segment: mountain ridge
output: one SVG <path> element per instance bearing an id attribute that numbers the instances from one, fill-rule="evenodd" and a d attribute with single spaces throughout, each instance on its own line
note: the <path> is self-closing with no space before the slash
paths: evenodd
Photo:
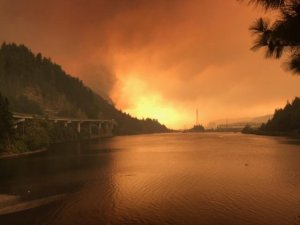
<path id="1" fill-rule="evenodd" d="M 11 109 L 17 112 L 30 113 L 42 115 L 54 115 L 63 117 L 109 119 L 115 119 L 118 123 L 117 134 L 132 134 L 145 133 L 166 132 L 170 130 L 167 127 L 161 124 L 155 119 L 149 119 L 140 120 L 129 115 L 117 109 L 109 102 L 84 84 L 80 79 L 73 77 L 65 72 L 60 65 L 55 63 L 49 58 L 44 57 L 41 53 L 34 54 L 29 48 L 24 45 L 18 45 L 14 43 L 3 43 L 0 49 L 0 92 L 7 97 L 11 105 Z"/>

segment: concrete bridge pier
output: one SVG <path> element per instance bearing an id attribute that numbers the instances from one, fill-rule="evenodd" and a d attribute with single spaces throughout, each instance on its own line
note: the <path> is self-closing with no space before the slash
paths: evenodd
<path id="1" fill-rule="evenodd" d="M 26 119 L 25 118 L 23 119 L 18 119 L 16 120 L 14 125 L 14 129 L 18 129 L 21 125 L 22 127 L 21 128 L 23 137 L 25 133 L 25 123 Z"/>
<path id="2" fill-rule="evenodd" d="M 88 125 L 89 133 L 89 137 L 93 136 L 92 135 L 92 122 L 89 122 Z"/>
<path id="3" fill-rule="evenodd" d="M 66 127 L 67 129 L 68 125 L 72 122 L 71 121 L 68 121 L 64 122 L 64 127 Z"/>
<path id="4" fill-rule="evenodd" d="M 98 124 L 98 135 L 100 135 L 102 130 L 102 125 L 100 121 Z"/>
<path id="5" fill-rule="evenodd" d="M 81 130 L 81 122 L 78 122 L 77 125 L 77 133 L 80 134 Z"/>
<path id="6" fill-rule="evenodd" d="M 102 128 L 103 126 L 103 132 L 105 136 L 107 132 L 107 123 L 103 123 Z"/>
<path id="7" fill-rule="evenodd" d="M 113 125 L 112 123 L 105 122 L 104 125 L 104 130 L 105 136 L 111 136 L 112 135 Z"/>
<path id="8" fill-rule="evenodd" d="M 113 127 L 114 129 L 114 124 L 113 123 L 109 123 L 108 126 L 109 135 L 112 135 Z"/>

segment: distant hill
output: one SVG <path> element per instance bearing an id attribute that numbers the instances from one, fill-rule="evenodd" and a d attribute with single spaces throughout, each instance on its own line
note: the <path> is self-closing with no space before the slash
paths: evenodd
<path id="1" fill-rule="evenodd" d="M 201 125 L 195 125 L 190 129 L 184 131 L 187 132 L 204 132 L 205 130 L 205 128 Z"/>
<path id="2" fill-rule="evenodd" d="M 273 115 L 267 115 L 263 116 L 252 118 L 250 122 L 257 123 L 265 123 L 273 117 Z"/>
<path id="3" fill-rule="evenodd" d="M 68 74 L 58 65 L 52 62 L 51 59 L 43 57 L 41 53 L 36 54 L 32 53 L 30 49 L 23 45 L 9 44 L 3 43 L 0 50 L 0 92 L 8 98 L 12 110 L 18 112 L 39 114 L 43 115 L 47 114 L 65 117 L 88 118 L 92 118 L 115 119 L 119 124 L 116 132 L 120 134 L 133 134 L 144 133 L 165 132 L 169 130 L 164 126 L 160 124 L 157 120 L 151 119 L 139 120 L 121 111 L 116 109 L 113 105 L 84 85 L 82 81 Z"/>
<path id="4" fill-rule="evenodd" d="M 243 127 L 247 124 L 251 124 L 256 126 L 265 123 L 270 119 L 272 118 L 272 115 L 266 115 L 257 117 L 250 118 L 252 117 L 245 118 L 227 119 L 222 119 L 213 121 L 208 124 L 207 128 L 210 129 L 216 128 L 219 127 L 226 127 L 224 126 L 233 127 L 238 126 L 242 128 Z"/>

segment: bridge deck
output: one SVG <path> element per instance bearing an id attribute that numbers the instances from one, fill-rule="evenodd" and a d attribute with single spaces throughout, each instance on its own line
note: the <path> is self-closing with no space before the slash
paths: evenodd
<path id="1" fill-rule="evenodd" d="M 39 115 L 35 114 L 31 114 L 19 113 L 14 112 L 13 114 L 13 118 L 16 119 L 29 119 L 27 120 L 36 119 L 40 119 L 53 121 L 68 122 L 68 123 L 75 122 L 81 123 L 88 122 L 92 122 L 107 123 L 111 123 L 115 124 L 116 122 L 112 119 L 113 120 L 102 119 L 78 118 L 73 118 L 55 117 L 46 117 Z"/>

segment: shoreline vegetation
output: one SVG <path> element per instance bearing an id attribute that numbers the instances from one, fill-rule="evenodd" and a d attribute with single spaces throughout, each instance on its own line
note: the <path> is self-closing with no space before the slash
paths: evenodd
<path id="1" fill-rule="evenodd" d="M 248 134 L 259 135 L 263 136 L 286 137 L 300 138 L 300 133 L 296 131 L 294 132 L 286 132 L 270 131 L 263 131 L 256 129 L 244 130 L 244 128 L 241 132 L 241 133 Z"/>
<path id="2" fill-rule="evenodd" d="M 247 125 L 242 131 L 242 133 L 248 134 L 252 134 L 270 136 L 284 136 L 291 137 L 300 138 L 300 98 L 296 97 L 292 102 L 293 103 L 287 102 L 287 103 L 285 107 L 281 109 L 276 109 L 273 118 L 267 121 L 269 122 L 264 123 L 257 129 L 253 129 L 251 126 Z"/>

